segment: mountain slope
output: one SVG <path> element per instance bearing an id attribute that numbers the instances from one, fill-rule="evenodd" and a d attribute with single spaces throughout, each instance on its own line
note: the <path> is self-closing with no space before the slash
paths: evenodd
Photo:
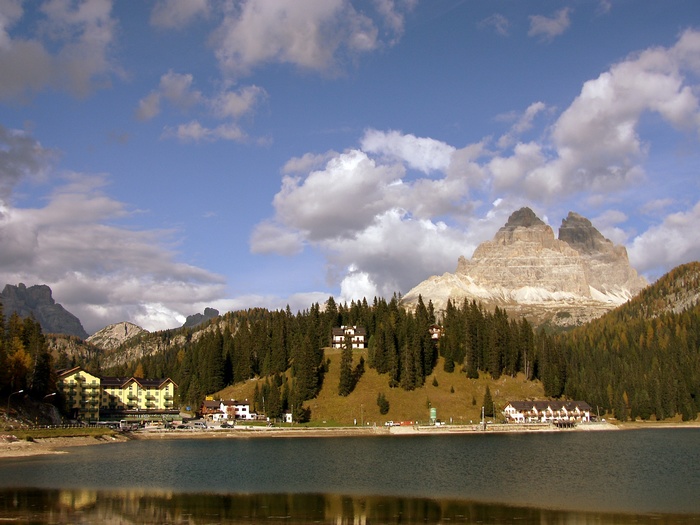
<path id="1" fill-rule="evenodd" d="M 78 318 L 53 300 L 51 287 L 44 285 L 35 285 L 28 288 L 21 282 L 18 286 L 6 285 L 0 296 L 3 306 L 5 317 L 9 317 L 13 312 L 24 318 L 32 315 L 40 324 L 44 333 L 66 334 L 86 339 L 88 335 Z"/>
<path id="2" fill-rule="evenodd" d="M 143 333 L 148 333 L 148 331 L 130 322 L 121 322 L 106 327 L 87 338 L 87 341 L 100 348 L 106 350 L 112 350 L 118 347 L 127 341 Z"/>

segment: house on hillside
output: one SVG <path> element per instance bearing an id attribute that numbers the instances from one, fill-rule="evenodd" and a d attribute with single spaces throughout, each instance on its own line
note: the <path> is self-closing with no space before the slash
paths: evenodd
<path id="1" fill-rule="evenodd" d="M 350 338 L 351 346 L 354 349 L 365 348 L 366 342 L 366 331 L 364 327 L 350 326 L 340 326 L 332 329 L 331 344 L 332 348 L 343 348 L 345 345 L 346 338 Z"/>
<path id="2" fill-rule="evenodd" d="M 520 423 L 547 422 L 551 423 L 564 422 L 590 422 L 592 409 L 586 401 L 567 401 L 545 400 L 543 401 L 510 401 L 506 406 L 503 411 L 505 417 L 507 422 Z"/>

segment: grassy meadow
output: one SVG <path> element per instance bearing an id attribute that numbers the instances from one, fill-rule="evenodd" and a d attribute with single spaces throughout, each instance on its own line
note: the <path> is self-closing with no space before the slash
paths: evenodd
<path id="1" fill-rule="evenodd" d="M 372 424 L 383 425 L 387 420 L 428 422 L 430 415 L 430 406 L 436 409 L 438 418 L 444 422 L 456 424 L 477 423 L 481 417 L 481 408 L 485 391 L 488 384 L 498 413 L 512 399 L 543 398 L 543 389 L 540 382 L 526 381 L 521 373 L 517 377 L 503 376 L 497 380 L 483 374 L 477 379 L 469 379 L 457 369 L 452 374 L 443 371 L 443 359 L 439 358 L 436 367 L 423 386 L 412 391 L 389 387 L 388 376 L 379 374 L 365 365 L 365 371 L 351 394 L 346 397 L 338 396 L 340 349 L 326 348 L 325 359 L 330 360 L 330 367 L 325 377 L 322 389 L 317 397 L 304 403 L 311 409 L 311 425 L 351 425 Z M 216 399 L 248 399 L 252 402 L 257 378 L 244 383 L 231 386 L 212 395 Z M 389 401 L 390 409 L 386 415 L 380 414 L 376 398 L 381 391 Z M 367 349 L 353 351 L 353 366 L 357 365 L 361 355 L 367 360 Z"/>

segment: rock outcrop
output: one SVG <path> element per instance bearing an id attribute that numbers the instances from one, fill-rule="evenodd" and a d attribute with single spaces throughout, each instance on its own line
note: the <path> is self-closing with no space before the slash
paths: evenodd
<path id="1" fill-rule="evenodd" d="M 599 316 L 625 302 L 646 286 L 646 281 L 630 267 L 625 247 L 615 245 L 594 228 L 589 220 L 572 212 L 562 221 L 558 240 L 554 235 L 552 228 L 539 219 L 529 208 L 522 208 L 512 214 L 506 224 L 496 234 L 493 239 L 479 245 L 470 260 L 460 256 L 456 272 L 432 277 L 410 290 L 403 298 L 406 305 L 415 304 L 420 294 L 426 303 L 430 299 L 437 311 L 445 309 L 448 298 L 459 302 L 465 299 L 480 302 L 487 307 L 501 306 L 512 314 L 524 316 L 536 324 L 548 322 L 559 325 L 576 325 Z"/>
<path id="2" fill-rule="evenodd" d="M 183 324 L 183 328 L 188 327 L 194 327 L 207 321 L 211 319 L 215 318 L 219 316 L 219 311 L 215 309 L 206 307 L 203 314 L 199 313 L 187 316 L 185 323 Z"/>
<path id="3" fill-rule="evenodd" d="M 122 322 L 110 325 L 100 330 L 91 336 L 87 338 L 87 341 L 104 350 L 112 350 L 117 348 L 127 341 L 143 333 L 148 333 L 148 331 L 130 322 Z"/>
<path id="4" fill-rule="evenodd" d="M 32 315 L 39 322 L 44 333 L 64 334 L 71 335 L 86 339 L 88 335 L 78 318 L 53 300 L 51 287 L 44 285 L 35 285 L 28 288 L 21 282 L 16 286 L 7 284 L 0 296 L 3 305 L 3 309 L 6 319 L 15 312 L 22 318 Z"/>

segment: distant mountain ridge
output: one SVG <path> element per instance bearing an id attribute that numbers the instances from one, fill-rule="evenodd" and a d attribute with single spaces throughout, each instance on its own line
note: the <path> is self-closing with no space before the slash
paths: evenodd
<path id="1" fill-rule="evenodd" d="M 551 227 L 538 218 L 530 208 L 525 207 L 514 212 L 492 240 L 484 242 L 477 247 L 471 259 L 460 257 L 455 272 L 431 277 L 416 286 L 404 296 L 403 301 L 408 306 L 416 304 L 420 295 L 426 303 L 430 299 L 437 310 L 444 310 L 449 299 L 460 302 L 464 300 L 481 302 L 487 307 L 502 307 L 512 314 L 526 317 L 535 324 L 578 325 L 595 318 L 629 300 L 648 284 L 631 266 L 624 247 L 615 245 L 598 231 L 589 220 L 572 211 L 562 222 L 557 240 Z"/>
<path id="2" fill-rule="evenodd" d="M 88 335 L 78 318 L 53 300 L 51 287 L 44 285 L 34 285 L 27 288 L 25 284 L 21 283 L 16 286 L 7 284 L 0 295 L 3 306 L 4 314 L 6 318 L 16 312 L 22 318 L 32 315 L 40 324 L 44 333 L 64 334 L 86 339 Z"/>

